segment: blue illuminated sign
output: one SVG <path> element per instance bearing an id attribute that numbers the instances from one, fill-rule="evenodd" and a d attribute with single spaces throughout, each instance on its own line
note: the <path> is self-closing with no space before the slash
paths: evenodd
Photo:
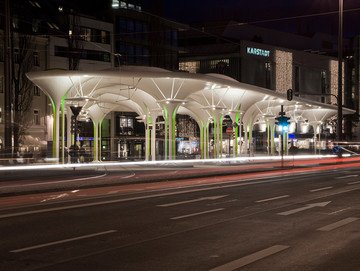
<path id="1" fill-rule="evenodd" d="M 259 56 L 268 57 L 270 56 L 270 52 L 271 51 L 262 49 L 251 47 L 247 47 L 246 50 L 247 54 L 248 54 Z"/>

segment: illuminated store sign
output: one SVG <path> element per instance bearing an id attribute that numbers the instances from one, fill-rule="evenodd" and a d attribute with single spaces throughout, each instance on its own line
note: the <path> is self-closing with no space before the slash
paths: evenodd
<path id="1" fill-rule="evenodd" d="M 268 57 L 270 56 L 270 52 L 271 51 L 262 49 L 251 47 L 247 47 L 247 54 L 248 54 L 259 56 Z"/>

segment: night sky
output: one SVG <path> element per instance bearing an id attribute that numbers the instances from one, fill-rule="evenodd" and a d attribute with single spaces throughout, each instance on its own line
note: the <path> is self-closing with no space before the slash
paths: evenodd
<path id="1" fill-rule="evenodd" d="M 338 0 L 239 0 L 222 0 L 224 1 L 212 0 L 203 1 L 197 0 L 193 1 L 187 0 L 180 1 L 164 0 L 166 8 L 166 16 L 175 20 L 187 23 L 216 20 L 220 21 L 232 19 L 241 22 L 255 22 L 263 20 L 275 19 L 314 14 L 324 13 L 338 10 Z M 295 32 L 300 28 L 305 29 L 309 32 L 324 32 L 336 35 L 338 28 L 338 14 L 330 15 L 318 15 L 314 17 L 284 20 L 276 22 L 254 23 L 258 26 L 274 28 Z M 344 12 L 344 34 L 347 36 L 353 36 L 360 33 L 360 0 L 344 0 L 344 10 L 349 9 L 359 9 L 355 11 Z"/>
<path id="2" fill-rule="evenodd" d="M 251 23 L 258 26 L 278 29 L 291 32 L 308 32 L 306 33 L 322 32 L 337 35 L 338 27 L 338 14 L 322 15 L 315 15 L 322 13 L 338 11 L 338 0 L 221 0 L 146 0 L 141 0 L 144 4 L 144 10 L 151 12 L 172 20 L 185 23 L 195 23 L 211 21 L 223 21 L 234 20 L 240 22 Z M 360 34 L 360 0 L 344 0 L 344 36 L 351 37 Z M 88 0 L 77 0 L 70 3 L 80 3 L 83 8 L 91 9 L 97 11 L 105 7 L 110 8 L 111 4 L 111 0 L 101 0 L 88 2 Z M 269 22 L 261 23 L 258 21 L 286 18 L 290 17 L 310 15 L 314 13 L 313 17 L 293 19 L 286 19 L 275 22 Z M 126 0 L 126 2 L 132 3 L 136 3 L 138 0 Z M 351 9 L 358 9 L 358 10 L 345 12 Z"/>

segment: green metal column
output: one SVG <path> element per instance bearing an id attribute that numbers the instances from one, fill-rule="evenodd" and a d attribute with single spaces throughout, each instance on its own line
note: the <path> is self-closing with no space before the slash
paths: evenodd
<path id="1" fill-rule="evenodd" d="M 204 151 L 204 126 L 202 123 L 199 125 L 200 129 L 200 145 L 201 159 L 204 159 L 205 152 Z"/>
<path id="2" fill-rule="evenodd" d="M 102 161 L 102 156 L 101 158 L 102 154 L 102 123 L 103 119 L 101 120 L 100 120 L 98 125 L 99 127 L 99 140 L 98 151 L 99 149 L 98 153 L 98 157 L 99 161 Z"/>
<path id="3" fill-rule="evenodd" d="M 94 137 L 93 153 L 93 157 L 94 161 L 98 162 L 98 122 L 93 120 Z"/>
<path id="4" fill-rule="evenodd" d="M 164 117 L 165 127 L 164 144 L 164 160 L 168 160 L 168 132 L 169 128 L 168 121 L 168 111 L 166 107 L 164 107 Z"/>
<path id="5" fill-rule="evenodd" d="M 270 123 L 270 127 L 271 139 L 271 155 L 275 155 L 275 124 Z"/>
<path id="6" fill-rule="evenodd" d="M 223 131 L 222 127 L 223 123 L 223 116 L 220 116 L 219 119 L 219 135 L 220 139 L 219 146 L 219 157 L 222 158 L 223 152 Z"/>

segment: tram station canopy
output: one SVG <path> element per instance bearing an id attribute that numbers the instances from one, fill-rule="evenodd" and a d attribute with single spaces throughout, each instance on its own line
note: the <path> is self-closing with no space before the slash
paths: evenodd
<path id="1" fill-rule="evenodd" d="M 321 123 L 337 114 L 337 106 L 325 104 L 297 97 L 290 101 L 286 100 L 286 90 L 278 90 L 279 92 L 239 82 L 229 77 L 218 74 L 194 74 L 183 72 L 173 72 L 159 68 L 136 66 L 125 66 L 115 69 L 99 71 L 76 71 L 54 70 L 31 72 L 27 74 L 29 79 L 48 95 L 53 105 L 54 111 L 58 116 L 62 106 L 73 105 L 82 105 L 82 110 L 81 114 L 89 116 L 95 122 L 101 121 L 110 111 L 129 111 L 136 112 L 145 123 L 148 117 L 160 116 L 164 114 L 164 110 L 189 115 L 194 118 L 200 126 L 205 124 L 215 117 L 214 113 L 222 115 L 229 115 L 234 123 L 239 120 L 244 124 L 252 125 L 261 119 L 274 119 L 278 114 L 282 104 L 287 116 L 291 117 L 291 122 L 306 121 L 310 123 Z M 343 108 L 343 114 L 353 114 L 353 110 Z"/>
<path id="2" fill-rule="evenodd" d="M 132 110 L 141 116 L 145 116 L 154 111 L 161 110 L 163 103 L 181 103 L 180 112 L 185 111 L 198 121 L 206 121 L 211 115 L 211 110 L 220 109 L 225 115 L 234 112 L 240 111 L 243 116 L 243 121 L 252 117 L 253 121 L 263 116 L 268 117 L 275 117 L 280 109 L 280 105 L 284 105 L 284 111 L 295 121 L 301 118 L 310 121 L 323 121 L 337 114 L 337 106 L 325 104 L 296 97 L 291 101 L 287 101 L 285 94 L 275 92 L 271 90 L 239 82 L 226 76 L 218 74 L 191 74 L 183 72 L 172 72 L 158 68 L 131 66 L 126 66 L 119 69 L 99 71 L 94 72 L 53 70 L 37 72 L 31 72 L 27 74 L 28 78 L 49 96 L 56 107 L 64 100 L 71 104 L 81 103 L 84 110 L 90 110 L 93 114 L 92 118 L 98 115 L 106 114 L 114 110 Z M 344 108 L 342 113 L 347 114 L 355 113 L 351 110 Z"/>

